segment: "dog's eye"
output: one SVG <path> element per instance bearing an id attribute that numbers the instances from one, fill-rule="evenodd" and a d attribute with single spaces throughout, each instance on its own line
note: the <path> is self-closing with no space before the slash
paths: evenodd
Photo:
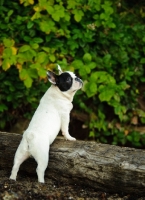
<path id="1" fill-rule="evenodd" d="M 71 82 L 71 77 L 68 77 L 66 81 L 67 83 Z"/>

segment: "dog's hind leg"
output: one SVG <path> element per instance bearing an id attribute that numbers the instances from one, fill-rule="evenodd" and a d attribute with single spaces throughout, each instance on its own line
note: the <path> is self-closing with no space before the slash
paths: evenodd
<path id="1" fill-rule="evenodd" d="M 20 166 L 30 155 L 28 151 L 28 144 L 26 140 L 26 139 L 23 138 L 16 152 L 14 160 L 14 166 L 13 166 L 11 174 L 10 179 L 15 180 L 16 180 L 17 174 Z"/>
<path id="2" fill-rule="evenodd" d="M 38 178 L 38 182 L 42 183 L 46 182 L 44 181 L 44 177 L 45 171 L 48 165 L 49 155 L 49 146 L 48 144 L 47 148 L 42 145 L 41 148 L 39 145 L 39 151 L 37 148 L 37 155 L 35 150 L 35 154 L 34 156 L 32 152 L 32 154 L 34 157 L 38 165 L 37 164 L 37 168 L 36 170 Z"/>

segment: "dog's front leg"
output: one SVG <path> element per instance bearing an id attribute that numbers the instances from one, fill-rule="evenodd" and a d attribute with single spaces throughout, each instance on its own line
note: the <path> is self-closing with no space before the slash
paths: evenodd
<path id="1" fill-rule="evenodd" d="M 69 132 L 68 128 L 69 130 L 69 124 L 70 118 L 68 113 L 66 116 L 66 112 L 65 114 L 62 114 L 61 119 L 61 128 L 62 134 L 65 138 L 67 140 L 75 141 L 76 139 L 74 137 L 70 136 Z"/>

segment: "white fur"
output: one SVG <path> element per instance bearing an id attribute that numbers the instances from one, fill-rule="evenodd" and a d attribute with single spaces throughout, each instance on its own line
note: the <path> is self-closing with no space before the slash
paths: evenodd
<path id="1" fill-rule="evenodd" d="M 49 158 L 49 150 L 50 146 L 55 139 L 61 129 L 62 133 L 67 140 L 76 140 L 69 135 L 68 126 L 69 124 L 70 112 L 73 107 L 72 103 L 73 97 L 75 93 L 74 90 L 77 90 L 81 88 L 81 84 L 74 80 L 72 87 L 69 91 L 65 92 L 61 92 L 56 86 L 52 85 L 47 91 L 42 98 L 38 107 L 27 129 L 24 133 L 20 144 L 16 152 L 14 160 L 14 165 L 11 174 L 10 179 L 16 180 L 18 170 L 22 162 L 30 156 L 34 157 L 38 165 L 36 170 L 37 172 L 39 182 L 44 183 L 44 174 L 48 164 Z M 76 76 L 73 74 L 73 79 Z"/>

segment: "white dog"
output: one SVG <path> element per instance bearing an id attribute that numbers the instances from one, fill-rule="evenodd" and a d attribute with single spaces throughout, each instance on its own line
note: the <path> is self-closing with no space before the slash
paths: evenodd
<path id="1" fill-rule="evenodd" d="M 62 133 L 67 140 L 76 140 L 69 135 L 68 129 L 70 117 L 70 112 L 73 107 L 72 102 L 75 92 L 81 88 L 83 84 L 82 80 L 78 78 L 75 74 L 69 71 L 63 72 L 58 65 L 59 75 L 57 75 L 50 71 L 47 72 L 48 78 L 52 84 L 50 88 L 46 92 L 40 101 L 40 103 L 28 127 L 24 133 L 20 144 L 16 152 L 14 160 L 14 165 L 11 174 L 10 179 L 16 180 L 17 173 L 21 164 L 25 160 L 30 156 L 33 156 L 36 161 L 38 165 L 36 170 L 37 172 L 39 182 L 44 183 L 44 174 L 48 164 L 49 158 L 49 150 L 50 146 L 55 139 L 61 129 Z"/>

